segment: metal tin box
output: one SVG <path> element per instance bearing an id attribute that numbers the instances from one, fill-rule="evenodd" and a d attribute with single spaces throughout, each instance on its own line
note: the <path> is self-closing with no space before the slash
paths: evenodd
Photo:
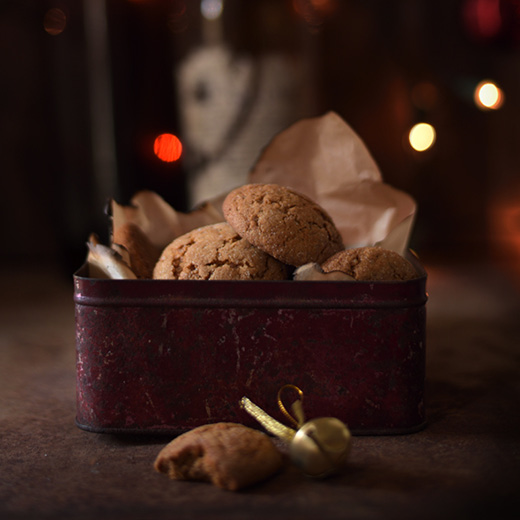
<path id="1" fill-rule="evenodd" d="M 304 407 L 307 417 L 334 416 L 347 423 L 354 434 L 392 434 L 413 432 L 424 426 L 425 333 L 426 311 L 426 274 L 413 258 L 422 276 L 413 280 L 401 282 L 257 281 L 187 281 L 90 279 L 83 267 L 74 276 L 74 294 L 76 317 L 77 381 L 77 423 L 80 428 L 94 432 L 127 433 L 178 433 L 206 423 L 228 421 L 258 426 L 239 406 L 240 398 L 245 395 L 269 413 L 283 421 L 277 410 L 276 397 L 278 390 L 285 384 L 296 384 L 304 393 Z"/>

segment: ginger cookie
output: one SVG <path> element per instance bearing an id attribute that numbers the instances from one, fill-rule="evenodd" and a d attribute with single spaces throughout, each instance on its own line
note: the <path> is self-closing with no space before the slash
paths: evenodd
<path id="1" fill-rule="evenodd" d="M 283 457 L 266 433 L 235 423 L 225 423 L 221 422 L 198 427 L 177 437 L 162 449 L 155 460 L 154 467 L 158 472 L 166 474 L 171 479 L 209 482 L 223 489 L 234 491 L 264 480 L 273 475 L 282 467 Z"/>
<path id="2" fill-rule="evenodd" d="M 254 245 L 284 263 L 296 267 L 312 262 L 321 263 L 343 248 L 342 238 L 331 218 L 326 211 L 307 197 L 288 188 L 274 184 L 248 184 L 233 190 L 225 199 L 222 207 L 225 218 L 237 233 Z"/>
<path id="3" fill-rule="evenodd" d="M 155 266 L 153 274 L 154 279 L 203 280 L 283 280 L 288 278 L 287 266 L 254 246 L 235 232 L 229 224 L 223 222 L 202 227 L 189 232 L 177 238 L 165 248 Z"/>
<path id="4" fill-rule="evenodd" d="M 379 247 L 361 247 L 359 248 L 347 249 L 337 253 L 320 265 L 324 272 L 340 271 L 350 276 L 356 280 L 375 281 L 391 281 L 406 280 L 417 278 L 418 274 L 410 262 L 396 252 Z"/>

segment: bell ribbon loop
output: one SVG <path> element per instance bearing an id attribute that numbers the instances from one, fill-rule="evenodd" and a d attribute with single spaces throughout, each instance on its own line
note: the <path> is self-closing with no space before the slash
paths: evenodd
<path id="1" fill-rule="evenodd" d="M 302 403 L 303 401 L 303 392 L 297 387 L 291 384 L 287 384 L 280 388 L 277 395 L 277 402 L 281 411 L 298 429 L 303 425 L 305 421 Z M 241 407 L 260 423 L 266 430 L 278 437 L 288 442 L 292 441 L 297 431 L 289 427 L 276 420 L 255 404 L 248 398 L 244 396 L 240 401 Z M 299 397 L 291 406 L 294 416 L 289 413 L 283 403 L 282 398 L 282 393 L 288 389 L 295 390 Z"/>
<path id="2" fill-rule="evenodd" d="M 280 409 L 285 416 L 299 429 L 305 422 L 305 418 L 303 410 L 303 391 L 295 385 L 290 384 L 286 384 L 278 390 L 277 398 L 277 402 Z M 299 398 L 291 406 L 292 412 L 293 410 L 294 417 L 288 412 L 283 403 L 282 399 L 282 395 L 283 391 L 289 389 L 296 390 Z"/>
<path id="3" fill-rule="evenodd" d="M 286 426 L 270 416 L 263 410 L 246 397 L 242 397 L 240 403 L 241 407 L 255 419 L 268 431 L 278 437 L 288 442 L 291 442 L 295 435 L 296 431 Z"/>

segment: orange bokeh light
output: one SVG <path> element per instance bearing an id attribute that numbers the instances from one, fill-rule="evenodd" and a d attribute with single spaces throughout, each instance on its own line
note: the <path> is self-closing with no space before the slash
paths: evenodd
<path id="1" fill-rule="evenodd" d="M 154 153 L 159 159 L 165 162 L 172 162 L 176 161 L 181 157 L 182 151 L 182 143 L 174 134 L 165 133 L 156 137 L 154 144 Z"/>

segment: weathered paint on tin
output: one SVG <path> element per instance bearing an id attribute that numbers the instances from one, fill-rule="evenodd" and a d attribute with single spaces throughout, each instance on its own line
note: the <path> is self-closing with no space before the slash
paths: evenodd
<path id="1" fill-rule="evenodd" d="M 296 385 L 304 391 L 304 406 L 307 417 L 334 416 L 347 423 L 354 434 L 392 434 L 413 432 L 423 427 L 425 420 L 424 397 L 425 366 L 426 274 L 417 279 L 403 282 L 309 282 L 114 280 L 88 279 L 80 269 L 74 276 L 74 295 L 76 314 L 77 389 L 77 425 L 84 429 L 96 432 L 178 433 L 209 422 L 234 421 L 257 427 L 255 423 L 239 406 L 239 399 L 245 395 L 273 416 L 285 421 L 277 409 L 276 396 L 279 388 L 288 383 Z"/>

